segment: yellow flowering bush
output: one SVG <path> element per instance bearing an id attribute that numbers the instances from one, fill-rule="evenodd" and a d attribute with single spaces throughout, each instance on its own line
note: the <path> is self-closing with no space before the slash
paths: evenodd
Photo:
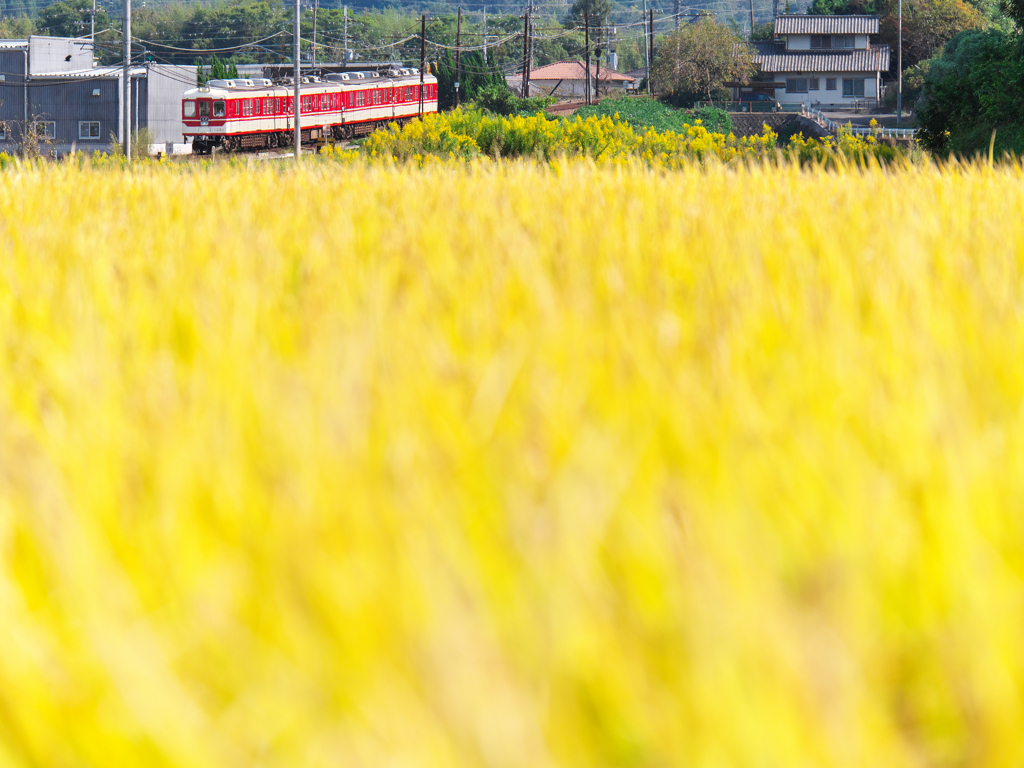
<path id="1" fill-rule="evenodd" d="M 712 158 L 723 161 L 764 159 L 775 152 L 776 135 L 766 128 L 760 137 L 744 138 L 708 132 L 698 121 L 680 132 L 637 131 L 616 115 L 562 120 L 547 119 L 543 114 L 507 117 L 493 116 L 470 108 L 432 115 L 414 121 L 402 129 L 396 127 L 372 134 L 363 144 L 363 152 L 367 157 L 400 160 L 431 155 L 464 159 L 474 155 L 496 158 L 522 157 L 550 161 L 557 158 L 586 157 L 599 163 L 617 163 L 633 157 L 658 167 L 675 168 L 689 162 Z"/>

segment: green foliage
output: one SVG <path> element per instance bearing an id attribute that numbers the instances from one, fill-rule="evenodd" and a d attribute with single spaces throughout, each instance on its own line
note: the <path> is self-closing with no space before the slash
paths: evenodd
<path id="1" fill-rule="evenodd" d="M 669 131 L 682 132 L 688 126 L 694 125 L 698 119 L 709 132 L 727 134 L 732 131 L 732 122 L 728 113 L 723 110 L 706 107 L 696 110 L 684 110 L 675 108 L 664 102 L 650 97 L 641 96 L 616 99 L 606 99 L 597 104 L 579 109 L 575 114 L 584 119 L 591 116 L 613 116 L 617 114 L 620 120 L 626 122 L 635 130 L 641 131 L 650 128 L 660 131 Z"/>
<path id="2" fill-rule="evenodd" d="M 612 11 L 613 5 L 612 0 L 574 0 L 565 19 L 566 26 L 574 27 L 583 25 L 587 17 L 592 27 L 600 26 L 606 23 Z"/>
<path id="3" fill-rule="evenodd" d="M 752 41 L 771 41 L 774 37 L 774 20 L 762 23 L 755 23 L 750 39 Z"/>
<path id="4" fill-rule="evenodd" d="M 524 114 L 532 114 L 543 111 L 546 107 L 556 102 L 556 98 L 550 97 L 519 98 L 508 87 L 503 79 L 501 82 L 492 84 L 480 89 L 474 102 L 479 108 L 498 115 L 506 116 Z"/>
<path id="5" fill-rule="evenodd" d="M 861 14 L 875 14 L 879 13 L 878 0 L 813 0 L 806 13 L 814 15 L 838 15 Z"/>
<path id="6" fill-rule="evenodd" d="M 460 104 L 478 100 L 481 90 L 491 87 L 508 89 L 501 71 L 493 64 L 484 63 L 482 54 L 474 51 L 463 54 L 461 72 L 458 76 L 460 84 Z M 447 110 L 455 107 L 455 84 L 457 75 L 454 56 L 450 51 L 446 51 L 434 68 L 438 83 L 438 100 L 440 110 Z"/>
<path id="7" fill-rule="evenodd" d="M 995 130 L 995 153 L 1024 154 L 1024 116 L 1020 107 L 1024 100 L 1024 62 L 1019 54 L 1017 37 L 998 30 L 965 32 L 949 41 L 940 56 L 929 63 L 922 106 L 917 115 L 921 141 L 928 149 L 945 154 L 972 155 L 987 152 Z"/>
<path id="8" fill-rule="evenodd" d="M 755 52 L 745 40 L 725 24 L 718 23 L 713 17 L 704 16 L 697 23 L 684 25 L 666 38 L 660 45 L 652 70 L 652 79 L 658 92 L 679 98 L 683 94 L 699 93 L 710 102 L 714 101 L 716 91 L 729 81 L 746 81 L 754 71 L 753 59 Z"/>

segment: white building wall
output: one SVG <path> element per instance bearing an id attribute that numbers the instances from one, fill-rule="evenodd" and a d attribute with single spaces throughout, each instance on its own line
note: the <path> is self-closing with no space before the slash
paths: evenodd
<path id="1" fill-rule="evenodd" d="M 87 39 L 38 36 L 33 35 L 28 38 L 29 48 L 29 74 L 68 72 L 83 70 L 92 68 L 94 61 L 94 51 L 92 42 Z"/>
<path id="2" fill-rule="evenodd" d="M 788 35 L 786 38 L 786 50 L 811 50 L 811 35 Z M 857 49 L 868 49 L 868 35 L 855 35 L 854 46 Z"/>
<path id="3" fill-rule="evenodd" d="M 791 77 L 810 78 L 817 77 L 819 81 L 819 90 L 802 93 L 789 93 L 784 89 L 777 89 L 775 99 L 781 103 L 792 104 L 804 103 L 811 105 L 816 103 L 827 104 L 852 104 L 856 101 L 876 98 L 876 78 L 875 73 L 851 73 L 777 73 L 774 78 L 780 83 Z M 864 79 L 864 95 L 855 97 L 843 97 L 843 79 L 844 79 Z M 827 90 L 827 78 L 836 78 L 836 90 Z"/>
<path id="4" fill-rule="evenodd" d="M 147 67 L 147 125 L 153 136 L 153 141 L 160 143 L 184 143 L 181 103 L 184 92 L 197 86 L 196 66 L 163 65 L 150 63 Z"/>

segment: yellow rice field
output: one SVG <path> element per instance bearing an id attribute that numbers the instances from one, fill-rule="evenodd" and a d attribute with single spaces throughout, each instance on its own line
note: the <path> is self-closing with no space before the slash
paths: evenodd
<path id="1" fill-rule="evenodd" d="M 413 168 L 308 163 L 301 171 L 263 166 L 101 168 L 10 166 L 0 184 L 0 766 L 463 768 L 1020 766 L 1024 764 L 1024 172 L 1021 165 L 821 171 L 791 167 L 600 168 L 584 163 Z"/>

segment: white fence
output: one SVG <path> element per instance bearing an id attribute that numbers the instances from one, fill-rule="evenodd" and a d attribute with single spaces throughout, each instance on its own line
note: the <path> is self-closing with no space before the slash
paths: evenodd
<path id="1" fill-rule="evenodd" d="M 853 135 L 897 138 L 915 138 L 917 129 L 909 128 L 901 128 L 858 126 L 846 126 L 831 119 L 817 109 L 802 106 L 801 111 L 802 115 L 816 122 L 831 133 L 836 134 L 840 129 L 849 130 Z"/>

